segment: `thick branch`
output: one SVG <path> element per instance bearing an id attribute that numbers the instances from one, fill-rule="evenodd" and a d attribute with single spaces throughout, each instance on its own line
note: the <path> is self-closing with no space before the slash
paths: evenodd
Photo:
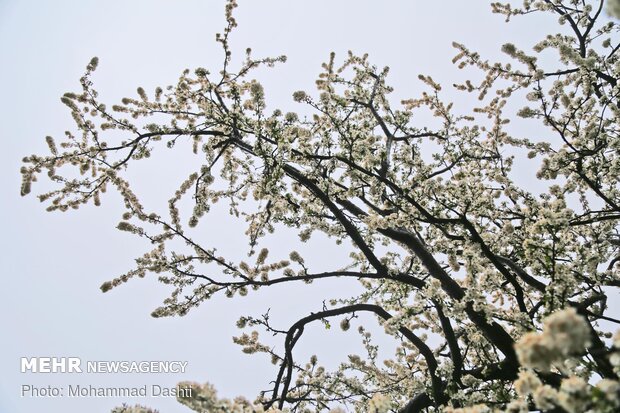
<path id="1" fill-rule="evenodd" d="M 280 384 L 282 384 L 281 396 L 279 398 L 279 409 L 283 408 L 292 378 L 292 373 L 293 361 L 292 350 L 296 342 L 303 332 L 305 326 L 309 323 L 329 317 L 358 312 L 365 311 L 374 313 L 386 321 L 392 318 L 390 314 L 380 306 L 371 304 L 355 304 L 339 308 L 314 313 L 301 319 L 291 326 L 288 331 L 285 342 L 285 356 L 280 368 L 274 387 L 272 403 L 278 400 L 278 395 Z M 425 359 L 431 379 L 434 397 L 437 403 L 445 403 L 446 397 L 443 390 L 444 385 L 440 378 L 436 375 L 436 371 L 438 364 L 432 350 L 416 335 L 406 327 L 402 326 L 397 330 L 414 345 Z"/>

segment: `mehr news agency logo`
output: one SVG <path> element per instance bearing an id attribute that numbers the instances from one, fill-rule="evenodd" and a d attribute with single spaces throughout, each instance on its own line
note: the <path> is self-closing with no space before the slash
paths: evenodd
<path id="1" fill-rule="evenodd" d="M 149 374 L 185 373 L 188 363 L 187 361 L 105 361 L 100 360 L 83 362 L 79 357 L 22 357 L 20 361 L 20 372 L 25 373 L 87 373 L 120 374 L 151 373 Z M 72 397 L 144 397 L 148 396 L 155 397 L 191 397 L 192 387 L 178 387 L 180 386 L 170 388 L 157 385 L 130 387 L 102 387 L 84 384 L 63 386 L 36 386 L 29 384 L 21 384 L 21 397 L 29 397 L 33 398 L 46 397 L 54 398 L 67 396 Z"/>

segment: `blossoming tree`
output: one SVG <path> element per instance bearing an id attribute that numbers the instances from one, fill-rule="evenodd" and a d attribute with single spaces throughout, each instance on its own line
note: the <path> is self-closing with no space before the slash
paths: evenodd
<path id="1" fill-rule="evenodd" d="M 561 27 L 529 49 L 506 43 L 502 49 L 512 63 L 494 63 L 456 42 L 454 63 L 485 76 L 454 86 L 480 103 L 473 113 L 463 113 L 444 100 L 444 91 L 430 76 L 419 76 L 428 89 L 421 96 L 397 103 L 391 101 L 386 69 L 378 69 L 364 56 L 330 57 L 318 79 L 316 92 L 297 91 L 292 98 L 312 110 L 310 117 L 277 110 L 267 113 L 263 85 L 250 77 L 256 67 L 283 62 L 285 57 L 255 59 L 249 50 L 243 63 L 235 70 L 228 39 L 236 24 L 233 14 L 236 3 L 230 0 L 226 6 L 227 28 L 217 38 L 225 53 L 222 70 L 215 75 L 202 68 L 184 71 L 175 84 L 150 94 L 138 87 L 137 94 L 109 107 L 100 101 L 90 79 L 98 60 L 91 60 L 78 92 L 61 97 L 73 116 L 76 127 L 58 144 L 48 136 L 50 155 L 31 155 L 24 158 L 22 194 L 26 195 L 43 171 L 56 187 L 38 196 L 50 211 L 65 211 L 91 202 L 99 206 L 103 193 L 112 188 L 122 196 L 126 210 L 118 228 L 149 240 L 154 247 L 136 260 L 136 267 L 100 287 L 105 292 L 137 276 L 154 273 L 173 290 L 153 317 L 182 315 L 217 294 L 241 295 L 278 284 L 308 282 L 338 277 L 363 285 L 362 294 L 328 302 L 283 330 L 271 325 L 268 317 L 250 316 L 238 320 L 239 328 L 262 329 L 282 338 L 281 347 L 265 346 L 254 331 L 234 339 L 248 352 L 266 352 L 279 367 L 269 389 L 255 400 L 218 400 L 212 387 L 194 384 L 194 397 L 179 400 L 196 411 L 351 408 L 358 410 L 411 412 L 468 409 L 476 411 L 616 411 L 620 406 L 620 335 L 611 341 L 610 324 L 620 322 L 607 312 L 607 301 L 620 285 L 620 192 L 617 184 L 620 173 L 620 73 L 618 24 L 607 19 L 602 0 L 525 0 L 520 8 L 493 2 L 492 11 L 509 19 L 536 12 L 556 14 Z M 202 165 L 185 179 L 170 199 L 167 215 L 156 214 L 138 200 L 125 176 L 128 165 L 147 161 L 152 152 L 189 138 Z M 368 356 L 351 355 L 333 372 L 319 366 L 316 358 L 298 360 L 295 349 L 308 325 L 338 321 L 342 329 L 358 328 Z M 304 242 L 315 232 L 324 232 L 335 245 L 351 245 L 350 261 L 326 271 L 313 271 L 298 251 L 278 251 L 282 258 L 272 260 L 262 242 L 267 233 L 292 228 Z M 229 202 L 231 218 L 246 220 L 251 263 L 219 255 L 216 249 L 196 241 L 201 220 L 219 199 Z M 357 322 L 357 315 L 369 313 L 398 344 L 393 358 L 379 360 L 368 329 Z M 538 192 L 514 177 L 514 158 L 527 154 L 527 165 L 537 164 Z M 514 136 L 506 124 L 519 117 L 541 128 L 535 137 Z M 436 121 L 425 127 L 416 121 L 417 112 L 430 110 Z"/>

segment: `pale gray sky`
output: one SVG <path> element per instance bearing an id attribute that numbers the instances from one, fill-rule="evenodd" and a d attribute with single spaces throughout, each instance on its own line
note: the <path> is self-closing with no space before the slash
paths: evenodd
<path id="1" fill-rule="evenodd" d="M 79 78 L 92 55 L 100 58 L 99 69 L 93 78 L 104 102 L 115 103 L 141 85 L 147 90 L 172 83 L 184 68 L 204 67 L 217 71 L 223 58 L 213 36 L 223 28 L 223 1 L 187 0 L 26 1 L 0 0 L 0 136 L 3 142 L 0 166 L 1 215 L 3 234 L 0 240 L 2 283 L 0 297 L 3 338 L 0 344 L 0 412 L 23 413 L 37 411 L 71 412 L 108 411 L 123 400 L 97 399 L 42 399 L 20 398 L 21 384 L 45 385 L 94 384 L 113 386 L 151 384 L 172 385 L 181 380 L 210 381 L 226 396 L 245 395 L 252 398 L 274 378 L 274 368 L 265 357 L 244 355 L 230 338 L 239 331 L 233 325 L 239 315 L 261 312 L 272 306 L 274 315 L 280 310 L 282 325 L 319 308 L 322 299 L 331 297 L 340 283 L 318 283 L 309 288 L 265 291 L 243 300 L 215 299 L 181 319 L 152 319 L 149 314 L 165 298 L 167 290 L 151 278 L 135 281 L 104 295 L 98 285 L 130 268 L 133 259 L 148 249 L 141 240 L 113 229 L 121 214 L 117 197 L 106 197 L 100 210 L 91 208 L 65 213 L 46 213 L 35 197 L 19 198 L 21 157 L 46 151 L 45 135 L 61 136 L 65 129 L 72 128 L 72 119 L 58 98 L 65 92 L 79 89 Z M 424 72 L 450 86 L 461 75 L 451 64 L 454 39 L 493 58 L 503 43 L 513 41 L 526 45 L 533 44 L 547 23 L 544 19 L 506 25 L 501 17 L 491 14 L 488 0 L 413 1 L 319 0 L 308 2 L 282 0 L 241 1 L 236 13 L 239 25 L 232 38 L 234 51 L 252 47 L 256 56 L 288 55 L 288 63 L 255 74 L 265 84 L 269 105 L 287 111 L 300 109 L 289 96 L 297 89 L 312 90 L 316 75 L 332 50 L 343 57 L 348 49 L 358 53 L 368 52 L 375 65 L 392 67 L 390 78 L 398 98 L 413 97 L 422 89 L 416 75 Z M 183 376 L 20 374 L 19 358 L 23 356 L 79 356 L 86 360 L 188 360 L 189 371 Z M 172 159 L 173 152 L 155 155 L 152 164 L 131 172 L 144 183 L 142 195 L 149 199 L 165 201 L 183 177 L 182 165 L 169 171 L 158 167 L 157 160 Z M 338 333 L 323 335 L 310 331 L 303 351 L 316 352 L 321 360 L 332 363 L 348 352 L 354 341 Z M 216 219 L 208 230 L 224 247 L 234 251 L 238 238 L 231 234 L 240 226 Z M 167 413 L 188 411 L 172 399 L 135 400 Z M 321 250 L 320 238 L 312 244 L 314 259 L 329 263 L 345 251 Z M 49 187 L 45 181 L 35 184 L 33 193 Z"/>

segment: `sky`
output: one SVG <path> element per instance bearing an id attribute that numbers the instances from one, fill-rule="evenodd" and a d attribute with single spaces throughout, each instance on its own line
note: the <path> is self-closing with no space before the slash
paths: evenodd
<path id="1" fill-rule="evenodd" d="M 168 290 L 153 278 L 135 280 L 104 295 L 98 290 L 101 283 L 126 271 L 147 248 L 139 239 L 114 229 L 122 212 L 117 198 L 110 196 L 99 209 L 90 207 L 66 213 L 48 213 L 34 196 L 19 197 L 21 158 L 32 153 L 46 153 L 45 135 L 60 137 L 73 121 L 59 98 L 65 92 L 79 90 L 79 79 L 91 57 L 98 56 L 101 62 L 93 80 L 103 102 L 116 103 L 142 85 L 147 91 L 173 83 L 184 68 L 205 67 L 217 72 L 223 59 L 214 34 L 224 28 L 224 1 L 185 0 L 28 1 L 0 0 L 0 137 L 4 146 L 0 153 L 0 216 L 3 232 L 0 242 L 2 279 L 0 320 L 3 330 L 0 346 L 0 413 L 108 411 L 123 401 L 144 403 L 166 413 L 190 411 L 170 398 L 149 399 L 43 398 L 20 397 L 22 385 L 45 386 L 84 384 L 115 386 L 152 385 L 173 386 L 181 379 L 213 383 L 222 396 L 244 395 L 252 400 L 259 390 L 267 388 L 276 368 L 264 357 L 244 355 L 230 338 L 239 332 L 234 325 L 239 315 L 264 313 L 269 307 L 283 325 L 320 307 L 322 301 L 344 288 L 356 288 L 340 282 L 319 283 L 300 289 L 273 289 L 240 300 L 214 299 L 183 318 L 153 319 L 149 314 L 165 298 Z M 350 50 L 358 54 L 367 53 L 377 66 L 391 66 L 389 79 L 397 99 L 416 96 L 423 88 L 417 74 L 429 74 L 449 86 L 463 76 L 450 62 L 455 53 L 450 43 L 457 40 L 491 58 L 498 56 L 502 44 L 516 39 L 523 45 L 532 45 L 548 22 L 536 18 L 507 25 L 500 16 L 492 15 L 488 1 L 447 0 L 436 2 L 418 0 L 381 2 L 357 0 L 299 2 L 283 0 L 241 1 L 236 13 L 239 26 L 232 35 L 232 48 L 241 58 L 246 47 L 252 47 L 255 56 L 287 55 L 288 62 L 254 74 L 265 86 L 269 107 L 289 111 L 301 110 L 290 96 L 296 90 L 311 90 L 321 65 L 333 50 L 341 58 Z M 183 375 L 73 374 L 36 374 L 19 372 L 20 358 L 38 356 L 79 357 L 85 360 L 153 360 L 188 361 L 188 370 Z M 131 172 L 142 184 L 140 195 L 150 202 L 165 202 L 184 176 L 187 165 L 174 159 L 175 153 L 154 154 L 152 163 Z M 332 364 L 357 345 L 354 337 L 311 330 L 301 350 Z M 235 254 L 243 229 L 220 211 L 205 229 L 208 240 Z M 347 255 L 347 251 L 321 248 L 321 238 L 310 243 L 310 255 L 316 262 L 331 263 Z M 288 243 L 286 234 L 271 241 L 276 249 Z M 45 181 L 35 183 L 34 192 L 51 188 Z"/>

